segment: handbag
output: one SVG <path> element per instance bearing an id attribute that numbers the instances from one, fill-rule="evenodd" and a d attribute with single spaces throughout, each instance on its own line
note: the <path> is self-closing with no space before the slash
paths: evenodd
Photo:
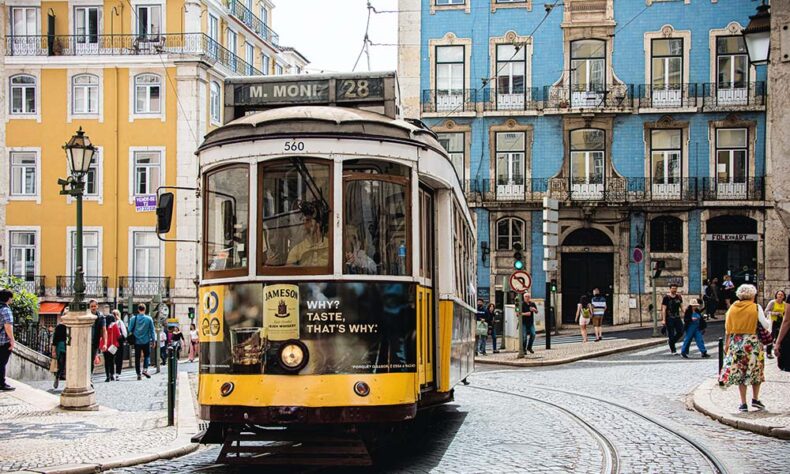
<path id="1" fill-rule="evenodd" d="M 773 338 L 770 332 L 763 328 L 763 327 L 758 321 L 757 328 L 757 335 L 760 342 L 764 345 L 768 345 L 773 343 Z"/>
<path id="2" fill-rule="evenodd" d="M 58 372 L 58 367 L 57 360 L 53 358 L 50 362 L 49 372 L 56 373 Z"/>
<path id="3" fill-rule="evenodd" d="M 476 331 L 476 335 L 479 336 L 487 336 L 488 332 L 488 324 L 484 321 L 480 320 L 482 321 L 478 321 Z"/>
<path id="4" fill-rule="evenodd" d="M 133 346 L 136 344 L 136 337 L 134 333 L 134 329 L 133 328 L 136 321 L 136 317 L 133 317 L 131 323 L 130 321 L 130 326 L 127 330 L 127 332 L 126 343 Z"/>

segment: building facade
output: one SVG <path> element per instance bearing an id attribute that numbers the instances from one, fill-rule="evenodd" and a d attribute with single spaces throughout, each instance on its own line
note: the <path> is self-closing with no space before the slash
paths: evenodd
<path id="1" fill-rule="evenodd" d="M 685 295 L 700 296 L 704 280 L 730 275 L 735 283 L 757 282 L 764 295 L 788 286 L 788 232 L 774 211 L 766 154 L 766 106 L 769 99 L 764 68 L 751 67 L 740 31 L 755 12 L 755 4 L 738 0 L 571 0 L 537 3 L 530 0 L 401 0 L 399 24 L 399 72 L 407 115 L 420 117 L 438 133 L 466 187 L 467 197 L 476 210 L 478 237 L 478 295 L 502 305 L 510 300 L 508 278 L 513 270 L 513 243 L 522 243 L 536 298 L 545 298 L 542 198 L 548 197 L 560 200 L 557 294 L 557 323 L 573 323 L 578 298 L 598 286 L 610 299 L 607 321 L 616 325 L 650 319 L 650 260 L 659 260 L 666 266 L 655 282 L 659 296 L 674 282 Z M 643 247 L 645 258 L 636 263 L 633 250 Z"/>
<path id="2" fill-rule="evenodd" d="M 176 219 L 168 238 L 181 240 L 164 243 L 156 237 L 153 205 L 158 186 L 196 187 L 199 167 L 194 153 L 206 133 L 223 123 L 223 81 L 227 76 L 273 74 L 294 59 L 285 56 L 271 24 L 272 2 L 253 0 L 156 0 L 115 2 L 96 0 L 9 0 L 0 9 L 2 61 L 0 71 L 4 86 L 0 90 L 0 157 L 3 171 L 0 183 L 0 243 L 4 268 L 26 280 L 29 287 L 41 296 L 42 312 L 58 313 L 73 295 L 75 212 L 72 198 L 60 195 L 57 180 L 69 174 L 62 146 L 80 126 L 99 150 L 87 178 L 84 211 L 84 267 L 88 297 L 113 306 L 161 298 L 181 324 L 189 323 L 188 314 L 196 305 L 197 251 L 197 199 L 195 191 L 177 190 Z"/>

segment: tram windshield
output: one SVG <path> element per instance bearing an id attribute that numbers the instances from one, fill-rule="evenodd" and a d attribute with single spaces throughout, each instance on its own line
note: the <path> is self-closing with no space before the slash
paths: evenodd
<path id="1" fill-rule="evenodd" d="M 222 168 L 206 176 L 206 232 L 205 244 L 206 252 L 205 259 L 207 272 L 223 272 L 247 268 L 247 248 L 249 185 L 249 169 L 247 165 Z"/>

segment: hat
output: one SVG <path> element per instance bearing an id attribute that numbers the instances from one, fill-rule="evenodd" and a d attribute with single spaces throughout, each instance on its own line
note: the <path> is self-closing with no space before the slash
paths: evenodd
<path id="1" fill-rule="evenodd" d="M 701 304 L 698 299 L 694 298 L 695 299 L 691 299 L 689 305 L 692 306 L 701 306 Z"/>

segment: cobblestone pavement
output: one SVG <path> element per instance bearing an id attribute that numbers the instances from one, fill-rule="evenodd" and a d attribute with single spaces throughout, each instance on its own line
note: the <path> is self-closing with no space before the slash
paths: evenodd
<path id="1" fill-rule="evenodd" d="M 375 470 L 361 470 L 353 472 L 546 472 L 602 472 L 603 450 L 583 425 L 559 408 L 522 397 L 533 397 L 571 411 L 610 441 L 619 457 L 619 472 L 661 472 L 708 473 L 714 470 L 705 457 L 690 444 L 666 429 L 609 402 L 631 408 L 690 438 L 708 450 L 724 464 L 730 473 L 787 472 L 787 461 L 790 457 L 790 443 L 724 426 L 688 408 L 687 396 L 698 384 L 716 374 L 716 358 L 685 360 L 669 355 L 666 346 L 549 368 L 486 370 L 470 377 L 471 386 L 458 386 L 455 403 L 437 409 L 410 429 L 404 444 L 393 447 L 391 456 L 384 458 Z M 255 469 L 214 465 L 219 448 L 209 447 L 183 458 L 117 471 L 155 473 L 187 472 L 222 473 L 250 472 Z M 708 352 L 716 356 L 715 338 L 711 334 Z M 267 472 L 296 472 L 292 469 L 279 471 L 267 468 Z M 558 392 L 553 389 L 577 392 L 577 395 Z M 352 472 L 346 468 L 335 472 Z"/>

